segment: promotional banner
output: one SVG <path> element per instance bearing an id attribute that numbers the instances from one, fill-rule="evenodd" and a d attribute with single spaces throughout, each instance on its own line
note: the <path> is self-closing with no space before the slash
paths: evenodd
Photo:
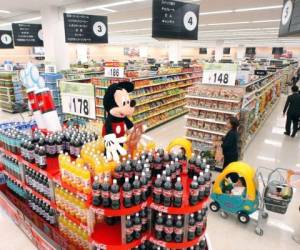
<path id="1" fill-rule="evenodd" d="M 237 78 L 237 71 L 238 67 L 237 64 L 219 63 L 207 63 L 204 65 L 203 76 L 203 81 L 201 81 L 205 84 L 214 84 L 223 85 L 234 86 Z"/>
<path id="2" fill-rule="evenodd" d="M 108 34 L 107 17 L 105 16 L 86 15 L 80 14 L 72 14 L 64 13 L 65 39 L 66 43 L 108 43 Z"/>
<path id="3" fill-rule="evenodd" d="M 43 46 L 43 41 L 42 26 L 41 24 L 37 24 L 17 23 L 13 23 L 12 26 L 14 42 L 15 46 Z"/>
<path id="4" fill-rule="evenodd" d="M 198 28 L 199 14 L 200 6 L 196 4 L 182 2 L 170 0 L 153 0 L 152 19 L 152 37 L 157 38 L 171 38 L 175 39 L 198 40 Z"/>
<path id="5" fill-rule="evenodd" d="M 5 30 L 0 30 L 0 49 L 7 49 L 14 48 L 12 33 L 11 31 Z"/>
<path id="6" fill-rule="evenodd" d="M 298 0 L 284 0 L 283 4 L 282 13 L 280 24 L 279 37 L 292 36 L 300 36 L 300 1 Z"/>
<path id="7" fill-rule="evenodd" d="M 95 96 L 94 85 L 86 83 L 68 82 L 60 81 L 60 86 L 62 105 L 62 109 L 63 113 L 75 115 L 92 119 L 96 119 L 95 106 Z"/>

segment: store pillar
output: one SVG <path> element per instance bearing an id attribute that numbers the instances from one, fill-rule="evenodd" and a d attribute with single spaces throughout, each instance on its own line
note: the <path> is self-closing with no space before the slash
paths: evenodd
<path id="1" fill-rule="evenodd" d="M 215 54 L 215 58 L 216 62 L 218 62 L 222 59 L 223 55 L 223 49 L 224 41 L 222 40 L 218 40 L 216 41 Z"/>
<path id="2" fill-rule="evenodd" d="M 172 62 L 176 63 L 182 59 L 181 56 L 181 43 L 179 42 L 170 42 L 168 45 L 168 55 L 169 61 L 174 61 Z"/>
<path id="3" fill-rule="evenodd" d="M 245 54 L 245 46 L 243 45 L 239 45 L 237 49 L 237 58 L 238 60 L 242 60 L 244 58 Z"/>
<path id="4" fill-rule="evenodd" d="M 41 11 L 43 32 L 43 36 L 45 52 L 45 61 L 56 65 L 57 70 L 61 70 L 68 69 L 70 64 L 68 50 L 68 46 L 65 42 L 64 25 L 63 13 L 63 9 L 52 6 L 45 6 Z"/>

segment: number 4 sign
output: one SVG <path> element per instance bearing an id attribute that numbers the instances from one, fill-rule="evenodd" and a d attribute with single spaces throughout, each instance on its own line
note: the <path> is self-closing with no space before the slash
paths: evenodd
<path id="1" fill-rule="evenodd" d="M 214 84 L 223 85 L 234 86 L 237 76 L 237 68 L 238 68 L 236 64 L 213 63 L 212 63 L 208 63 L 204 65 L 203 80 L 202 82 L 206 84 Z"/>
<path id="2" fill-rule="evenodd" d="M 68 82 L 60 81 L 59 86 L 60 86 L 62 105 L 62 109 L 63 113 L 75 115 L 92 119 L 96 119 L 95 108 L 95 98 L 94 85 L 85 83 Z"/>

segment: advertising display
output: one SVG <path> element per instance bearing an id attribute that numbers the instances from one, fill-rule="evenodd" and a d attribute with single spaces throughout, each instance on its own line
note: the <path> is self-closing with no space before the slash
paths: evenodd
<path id="1" fill-rule="evenodd" d="M 86 15 L 78 14 L 70 14 L 64 13 L 65 38 L 66 43 L 108 43 L 108 38 L 107 17 L 105 16 Z"/>
<path id="2" fill-rule="evenodd" d="M 152 19 L 152 38 L 171 38 L 175 39 L 196 40 L 198 39 L 198 30 L 199 12 L 200 6 L 196 4 L 182 2 L 169 0 L 153 0 Z"/>
<path id="3" fill-rule="evenodd" d="M 13 23 L 12 26 L 14 42 L 15 46 L 43 46 L 43 42 L 42 25 L 40 24 L 17 23 L 16 23 Z"/>

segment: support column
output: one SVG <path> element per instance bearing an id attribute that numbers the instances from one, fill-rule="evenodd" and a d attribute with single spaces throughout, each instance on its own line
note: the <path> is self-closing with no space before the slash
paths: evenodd
<path id="1" fill-rule="evenodd" d="M 224 41 L 222 40 L 218 40 L 216 41 L 215 54 L 215 58 L 216 62 L 218 62 L 222 59 L 223 55 L 223 53 Z"/>
<path id="2" fill-rule="evenodd" d="M 237 52 L 237 59 L 240 60 L 244 58 L 245 56 L 245 46 L 243 45 L 238 45 Z"/>
<path id="3" fill-rule="evenodd" d="M 168 55 L 169 61 L 173 61 L 174 63 L 178 63 L 177 62 L 182 60 L 181 51 L 181 45 L 180 41 L 170 41 L 168 45 Z"/>
<path id="4" fill-rule="evenodd" d="M 42 23 L 43 33 L 43 37 L 45 53 L 45 61 L 51 63 L 56 64 L 57 70 L 61 70 L 68 69 L 70 65 L 69 56 L 68 46 L 65 42 L 64 24 L 63 15 L 63 9 L 52 6 L 45 6 L 41 11 Z"/>

